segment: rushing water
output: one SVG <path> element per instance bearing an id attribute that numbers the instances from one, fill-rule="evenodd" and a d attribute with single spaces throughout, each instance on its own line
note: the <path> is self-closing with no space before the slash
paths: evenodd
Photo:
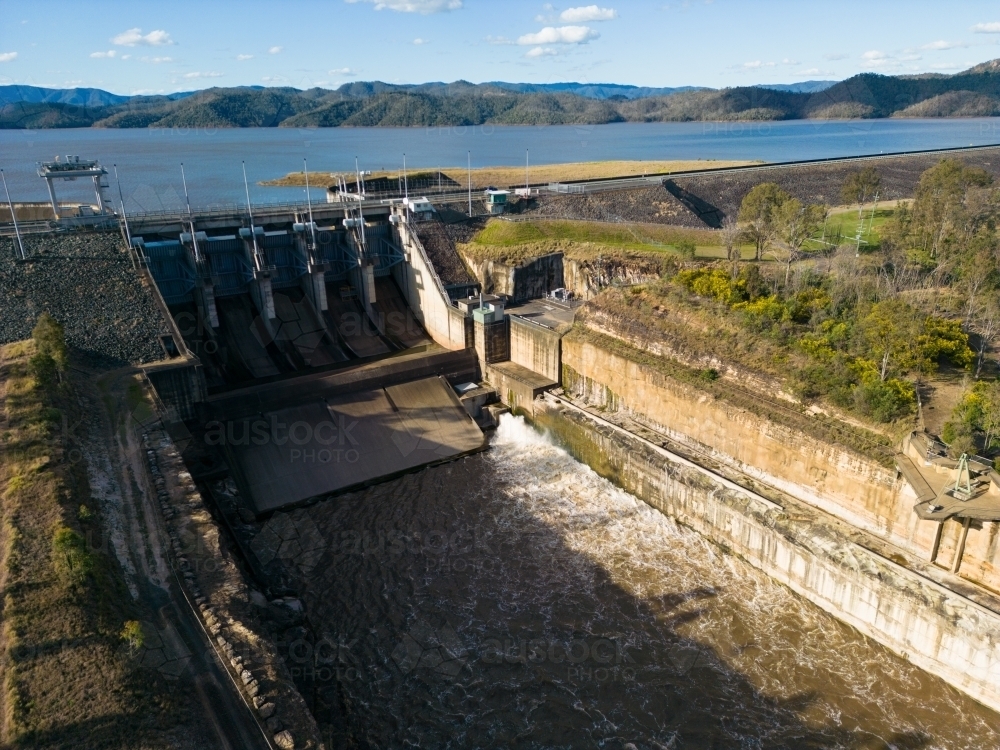
<path id="1" fill-rule="evenodd" d="M 332 746 L 456 748 L 530 747 L 603 748 L 992 748 L 1000 745 L 1000 717 L 832 618 L 751 567 L 607 482 L 517 418 L 505 416 L 488 452 L 272 519 L 269 523 L 287 538 L 298 535 L 294 548 L 282 547 L 287 563 L 297 563 L 313 634 L 287 633 L 289 663 Z"/>
<path id="2" fill-rule="evenodd" d="M 356 156 L 362 169 L 401 169 L 404 152 L 411 169 L 465 166 L 470 151 L 473 166 L 524 164 L 526 148 L 533 164 L 601 160 L 725 159 L 779 161 L 1000 143 L 1000 118 L 962 119 L 755 122 L 633 123 L 567 126 L 488 126 L 444 128 L 383 128 L 111 129 L 0 130 L 0 166 L 5 170 L 14 200 L 47 200 L 45 184 L 35 173 L 35 164 L 63 153 L 98 159 L 107 167 L 117 163 L 128 210 L 156 210 L 184 205 L 179 164 L 184 163 L 192 202 L 197 206 L 245 202 L 241 163 L 245 159 L 253 201 L 304 200 L 303 188 L 265 188 L 254 183 L 302 169 L 302 159 L 307 157 L 311 171 L 353 171 Z M 58 186 L 65 200 L 91 199 L 85 183 Z M 323 200 L 323 188 L 314 190 L 314 199 Z M 112 178 L 112 191 L 117 203 L 117 189 Z"/>

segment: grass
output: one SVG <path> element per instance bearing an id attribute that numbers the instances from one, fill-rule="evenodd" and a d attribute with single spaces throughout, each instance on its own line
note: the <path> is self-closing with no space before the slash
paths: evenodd
<path id="1" fill-rule="evenodd" d="M 755 164 L 761 162 L 708 160 L 627 161 L 618 160 L 529 166 L 527 178 L 529 183 L 534 184 L 682 172 Z M 472 189 L 483 189 L 489 186 L 506 187 L 519 187 L 525 184 L 525 170 L 523 166 L 507 167 L 495 166 L 472 169 Z M 305 177 L 303 172 L 292 172 L 281 178 L 260 183 L 269 186 L 305 187 Z M 467 167 L 441 167 L 440 171 L 463 187 L 468 186 L 469 174 Z M 310 185 L 333 184 L 338 173 L 317 172 L 310 174 Z M 396 178 L 402 170 L 373 171 L 371 178 L 385 177 Z M 354 172 L 339 173 L 351 182 L 354 178 Z M 425 167 L 423 171 L 432 170 L 436 172 L 439 168 Z"/>
<path id="2" fill-rule="evenodd" d="M 32 341 L 0 347 L 0 401 L 5 419 L 0 434 L 0 578 L 3 586 L 2 683 L 0 690 L 0 743 L 5 747 L 131 747 L 149 726 L 146 717 L 158 714 L 148 676 L 131 659 L 123 657 L 120 633 L 124 623 L 136 614 L 116 561 L 105 540 L 88 483 L 86 465 L 72 449 L 72 434 L 62 426 L 78 424 L 78 401 L 69 383 L 44 387 L 34 378 L 28 361 L 36 350 Z"/>
<path id="3" fill-rule="evenodd" d="M 696 246 L 696 256 L 715 257 L 716 253 L 724 255 L 722 248 L 717 245 L 716 232 L 654 224 L 614 224 L 595 222 L 562 220 L 510 221 L 492 219 L 469 243 L 461 246 L 461 251 L 475 258 L 511 262 L 515 262 L 554 252 L 563 252 L 568 258 L 582 261 L 610 255 L 618 257 L 644 258 L 660 260 L 677 256 L 679 243 L 690 242 Z"/>
<path id="4" fill-rule="evenodd" d="M 835 244 L 853 244 L 859 225 L 857 206 L 839 207 L 832 209 L 824 229 L 817 233 L 816 239 L 822 238 Z M 862 209 L 863 227 L 861 235 L 862 247 L 877 248 L 880 243 L 880 229 L 894 217 L 897 201 L 876 205 L 868 204 Z M 808 249 L 820 249 L 821 242 L 810 242 Z"/>

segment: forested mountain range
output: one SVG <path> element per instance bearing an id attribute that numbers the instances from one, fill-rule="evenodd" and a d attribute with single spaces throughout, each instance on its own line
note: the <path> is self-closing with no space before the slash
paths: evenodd
<path id="1" fill-rule="evenodd" d="M 816 118 L 955 117 L 1000 115 L 1000 59 L 954 75 L 888 76 L 867 73 L 830 85 L 826 82 L 720 89 L 650 89 L 612 84 L 474 84 L 466 82 L 395 85 L 376 81 L 348 83 L 335 90 L 249 87 L 217 88 L 166 96 L 122 97 L 95 89 L 52 90 L 13 86 L 0 87 L 0 128 L 106 127 L 111 128 L 180 127 L 292 127 L 453 126 L 491 124 L 531 125 L 718 120 L 779 120 Z"/>

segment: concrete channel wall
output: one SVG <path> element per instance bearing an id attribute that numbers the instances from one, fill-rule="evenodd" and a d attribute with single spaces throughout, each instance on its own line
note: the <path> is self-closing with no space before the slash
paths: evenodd
<path id="1" fill-rule="evenodd" d="M 397 264 L 394 268 L 396 279 L 411 309 L 434 341 L 450 350 L 465 349 L 471 342 L 467 337 L 467 323 L 464 314 L 453 305 L 416 234 L 406 221 L 398 224 L 400 239 L 408 262 Z"/>
<path id="2" fill-rule="evenodd" d="M 563 386 L 573 395 L 612 412 L 625 412 L 678 442 L 803 501 L 921 559 L 929 559 L 938 522 L 920 520 L 912 509 L 918 500 L 908 484 L 890 469 L 856 452 L 773 421 L 664 376 L 650 368 L 592 344 L 568 338 L 562 340 Z M 995 590 L 1000 589 L 1000 523 L 979 521 L 970 528 L 960 567 L 962 577 Z M 937 563 L 950 570 L 960 546 L 961 524 L 955 520 L 945 521 Z"/>
<path id="3" fill-rule="evenodd" d="M 559 382 L 561 369 L 560 354 L 560 336 L 555 331 L 513 315 L 508 317 L 510 324 L 510 360 L 553 381 Z"/>
<path id="4" fill-rule="evenodd" d="M 782 508 L 601 419 L 547 396 L 545 407 L 535 409 L 535 420 L 564 440 L 579 459 L 601 468 L 602 473 L 642 500 L 742 558 L 834 616 L 993 709 L 1000 710 L 1000 614 L 969 599 L 850 540 L 827 523 L 799 523 L 792 508 Z"/>

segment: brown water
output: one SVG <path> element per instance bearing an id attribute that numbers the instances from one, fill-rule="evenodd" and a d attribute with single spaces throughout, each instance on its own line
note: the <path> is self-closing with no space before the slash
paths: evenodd
<path id="1" fill-rule="evenodd" d="M 297 563 L 312 633 L 288 633 L 289 664 L 333 747 L 570 748 L 992 748 L 1000 746 L 1000 717 L 843 625 L 740 560 L 725 553 L 599 477 L 517 419 L 505 416 L 489 452 L 273 519 L 269 523 L 298 542 L 282 549 L 287 563 Z"/>

